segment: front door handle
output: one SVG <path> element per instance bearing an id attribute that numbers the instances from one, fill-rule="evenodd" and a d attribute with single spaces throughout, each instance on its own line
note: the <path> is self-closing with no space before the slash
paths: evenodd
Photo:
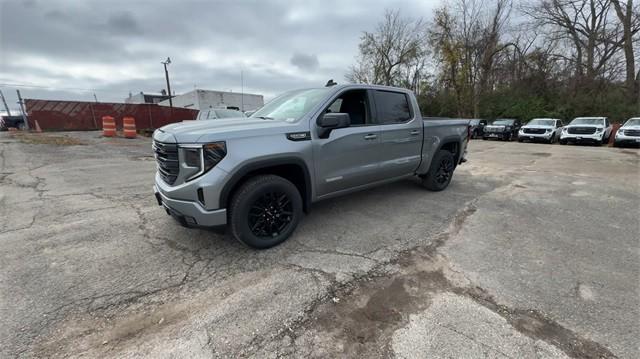
<path id="1" fill-rule="evenodd" d="M 364 136 L 364 139 L 367 140 L 372 140 L 377 138 L 377 135 L 375 134 L 368 134 Z"/>
<path id="2" fill-rule="evenodd" d="M 420 134 L 420 131 L 418 130 L 412 130 L 410 133 L 410 135 L 415 136 Z"/>

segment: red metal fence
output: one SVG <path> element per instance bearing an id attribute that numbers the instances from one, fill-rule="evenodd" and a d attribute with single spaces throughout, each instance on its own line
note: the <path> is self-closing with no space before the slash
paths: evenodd
<path id="1" fill-rule="evenodd" d="M 155 129 L 170 123 L 196 119 L 197 110 L 178 108 L 171 108 L 154 104 L 135 104 L 70 101 L 60 101 L 25 99 L 26 110 L 31 128 L 35 128 L 36 119 L 43 130 L 100 130 L 102 125 L 102 116 L 111 116 L 115 118 L 117 128 L 123 128 L 122 118 L 126 116 L 135 117 L 137 129 Z"/>

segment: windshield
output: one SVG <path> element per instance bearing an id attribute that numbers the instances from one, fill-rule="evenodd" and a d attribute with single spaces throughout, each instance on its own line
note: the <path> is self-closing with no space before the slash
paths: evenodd
<path id="1" fill-rule="evenodd" d="M 604 120 L 600 118 L 576 118 L 569 124 L 572 125 L 602 125 L 604 124 Z"/>
<path id="2" fill-rule="evenodd" d="M 208 109 L 206 110 L 202 110 L 198 112 L 197 120 L 209 120 L 223 118 L 239 118 L 246 117 L 242 112 L 234 110 L 226 109 Z"/>
<path id="3" fill-rule="evenodd" d="M 214 110 L 218 118 L 230 118 L 247 117 L 240 111 L 228 109 L 218 109 Z"/>
<path id="4" fill-rule="evenodd" d="M 506 119 L 508 120 L 494 120 L 492 123 L 492 125 L 513 125 L 514 121 L 515 120 L 510 120 Z"/>
<path id="5" fill-rule="evenodd" d="M 624 126 L 640 126 L 640 118 L 632 118 L 627 121 Z"/>
<path id="6" fill-rule="evenodd" d="M 320 89 L 311 89 L 290 91 L 277 97 L 268 103 L 263 107 L 250 116 L 252 118 L 258 118 L 282 120 L 293 122 L 297 121 L 301 118 L 323 100 L 331 89 L 329 88 L 324 88 Z"/>
<path id="7" fill-rule="evenodd" d="M 555 126 L 555 120 L 543 119 L 532 119 L 527 125 L 547 126 Z"/>

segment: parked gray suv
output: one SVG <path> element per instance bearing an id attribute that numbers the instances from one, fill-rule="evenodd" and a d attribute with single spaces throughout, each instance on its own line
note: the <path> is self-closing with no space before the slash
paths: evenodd
<path id="1" fill-rule="evenodd" d="M 279 244 L 291 235 L 303 215 L 314 202 L 416 175 L 427 189 L 437 191 L 445 189 L 451 181 L 454 170 L 464 159 L 468 138 L 468 120 L 436 119 L 423 119 L 413 93 L 405 89 L 368 85 L 342 85 L 330 87 L 296 90 L 280 95 L 248 118 L 185 122 L 167 125 L 155 131 L 153 138 L 153 149 L 158 163 L 154 189 L 159 204 L 183 225 L 191 227 L 228 225 L 233 236 L 245 244 L 257 248 L 266 248 Z"/>

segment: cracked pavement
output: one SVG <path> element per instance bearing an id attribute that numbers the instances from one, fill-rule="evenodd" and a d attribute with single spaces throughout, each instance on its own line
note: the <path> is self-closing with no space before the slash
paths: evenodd
<path id="1" fill-rule="evenodd" d="M 639 357 L 640 317 L 640 152 L 627 149 L 472 141 L 469 162 L 459 167 L 448 190 L 436 193 L 426 191 L 410 180 L 315 204 L 289 241 L 271 250 L 257 251 L 244 247 L 222 232 L 181 228 L 156 205 L 151 189 L 155 167 L 148 139 L 104 139 L 96 132 L 44 134 L 41 136 L 73 136 L 87 145 L 26 144 L 8 133 L 0 133 L 0 357 L 356 357 L 508 357 L 512 358 L 567 357 Z"/>

